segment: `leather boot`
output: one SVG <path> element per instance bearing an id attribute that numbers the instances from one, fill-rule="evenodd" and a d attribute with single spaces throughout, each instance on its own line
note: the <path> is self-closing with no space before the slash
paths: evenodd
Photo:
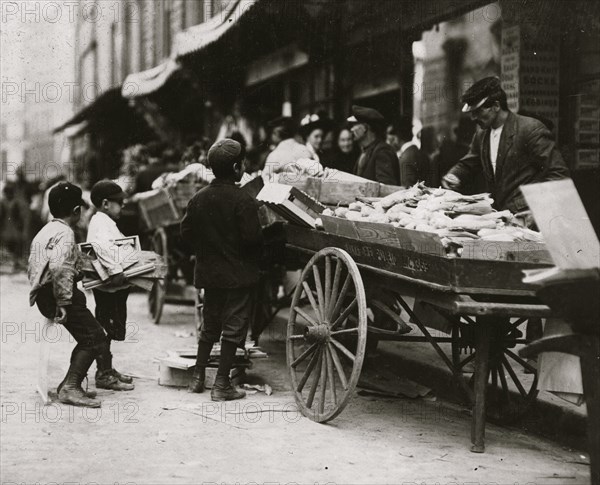
<path id="1" fill-rule="evenodd" d="M 113 373 L 119 380 L 120 381 L 124 383 L 131 384 L 133 383 L 133 378 L 130 376 L 123 374 L 122 374 L 116 370 L 117 369 L 112 368 Z"/>
<path id="2" fill-rule="evenodd" d="M 101 406 L 101 401 L 86 396 L 81 386 L 83 380 L 94 359 L 94 353 L 87 350 L 78 350 L 73 353 L 70 367 L 58 393 L 58 398 L 60 402 L 77 406 L 97 408 Z"/>
<path id="3" fill-rule="evenodd" d="M 112 356 L 109 345 L 107 345 L 101 349 L 100 353 L 96 357 L 97 367 L 98 369 L 95 376 L 95 383 L 97 388 L 102 389 L 106 389 L 118 391 L 129 391 L 135 389 L 133 384 L 124 382 L 119 379 L 112 368 Z"/>
<path id="4" fill-rule="evenodd" d="M 232 386 L 229 376 L 221 376 L 217 375 L 215 382 L 211 391 L 211 397 L 212 401 L 227 401 L 239 399 L 244 398 L 246 395 L 245 391 L 241 390 L 238 390 Z"/>
<path id="5" fill-rule="evenodd" d="M 205 367 L 196 365 L 194 371 L 192 378 L 189 383 L 188 392 L 193 393 L 202 393 L 205 389 Z"/>
<path id="6" fill-rule="evenodd" d="M 97 371 L 95 378 L 95 383 L 97 388 L 102 389 L 106 389 L 118 391 L 129 391 L 134 389 L 136 387 L 132 384 L 123 382 L 119 380 L 117 376 L 115 376 L 113 369 L 107 369 L 105 370 Z"/>
<path id="7" fill-rule="evenodd" d="M 82 387 L 85 396 L 89 398 L 93 399 L 97 396 L 97 392 L 93 390 L 87 390 L 86 388 L 84 391 Z M 66 379 L 66 376 L 61 383 L 57 386 L 57 395 L 61 393 L 60 392 L 65 383 Z"/>

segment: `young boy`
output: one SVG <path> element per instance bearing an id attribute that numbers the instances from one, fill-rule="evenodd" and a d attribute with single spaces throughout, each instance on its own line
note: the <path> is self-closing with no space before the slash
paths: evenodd
<path id="1" fill-rule="evenodd" d="M 81 218 L 82 192 L 80 188 L 67 182 L 61 182 L 50 190 L 48 200 L 50 212 L 55 217 L 41 229 L 32 241 L 28 265 L 28 277 L 32 287 L 30 293 L 30 306 L 36 303 L 42 315 L 63 325 L 78 343 L 71 354 L 69 370 L 57 389 L 58 397 L 61 402 L 77 406 L 92 407 L 100 407 L 100 401 L 95 399 L 96 393 L 83 391 L 81 384 L 95 358 L 107 352 L 108 343 L 103 329 L 87 308 L 85 295 L 77 288 L 76 282 L 79 278 L 80 259 L 73 229 Z"/>
<path id="2" fill-rule="evenodd" d="M 97 357 L 96 387 L 121 391 L 134 390 L 133 378 L 120 373 L 113 368 L 110 344 L 112 340 L 125 341 L 127 313 L 127 300 L 130 286 L 124 274 L 124 270 L 120 262 L 124 256 L 123 251 L 113 243 L 117 239 L 125 237 L 118 228 L 115 221 L 120 217 L 125 194 L 119 185 L 109 180 L 101 180 L 92 187 L 90 196 L 93 204 L 97 209 L 97 213 L 91 218 L 88 229 L 87 242 L 91 243 L 100 262 L 110 276 L 109 284 L 93 290 L 96 303 L 95 316 L 106 332 L 108 341 L 108 347 L 107 352 Z"/>
<path id="3" fill-rule="evenodd" d="M 205 370 L 214 343 L 221 339 L 221 351 L 216 380 L 211 392 L 211 399 L 216 402 L 244 398 L 245 392 L 234 389 L 230 380 L 230 371 L 233 365 L 237 347 L 244 344 L 251 312 L 254 290 L 259 278 L 259 262 L 262 246 L 262 235 L 256 202 L 234 184 L 241 179 L 245 151 L 239 143 L 228 138 L 215 143 L 208 152 L 208 162 L 216 178 L 209 185 L 196 193 L 189 203 L 181 225 L 181 237 L 193 248 L 196 256 L 195 271 L 195 287 L 204 290 L 203 322 L 200 333 L 195 370 L 189 388 L 190 392 L 200 393 L 204 391 Z"/>

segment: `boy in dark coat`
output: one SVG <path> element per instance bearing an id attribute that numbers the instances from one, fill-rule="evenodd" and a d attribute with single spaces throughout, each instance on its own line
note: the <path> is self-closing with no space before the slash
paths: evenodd
<path id="1" fill-rule="evenodd" d="M 239 143 L 229 138 L 215 143 L 209 150 L 208 161 L 215 177 L 211 184 L 196 193 L 189 203 L 181 225 L 181 236 L 193 249 L 196 257 L 195 270 L 195 287 L 204 290 L 203 322 L 200 333 L 195 371 L 189 388 L 190 392 L 204 392 L 205 371 L 213 344 L 221 340 L 221 353 L 216 380 L 211 392 L 211 400 L 222 401 L 242 398 L 246 395 L 232 387 L 229 374 L 234 362 L 237 347 L 244 344 L 252 309 L 253 298 L 259 277 L 259 261 L 263 242 L 256 201 L 234 184 L 241 179 L 245 151 Z"/>

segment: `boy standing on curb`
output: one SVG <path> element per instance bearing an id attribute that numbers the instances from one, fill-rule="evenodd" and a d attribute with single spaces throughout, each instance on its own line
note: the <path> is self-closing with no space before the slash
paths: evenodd
<path id="1" fill-rule="evenodd" d="M 85 295 L 75 286 L 79 278 L 80 261 L 73 228 L 80 220 L 83 203 L 81 188 L 67 182 L 61 182 L 50 190 L 48 199 L 50 212 L 55 217 L 43 227 L 33 239 L 28 263 L 28 278 L 32 287 L 29 296 L 30 305 L 36 304 L 42 315 L 63 325 L 78 343 L 71 354 L 69 370 L 57 389 L 58 397 L 61 402 L 77 406 L 100 408 L 101 402 L 95 399 L 96 393 L 83 391 L 81 384 L 94 360 L 99 356 L 107 352 L 108 343 L 103 329 L 87 308 Z"/>
<path id="2" fill-rule="evenodd" d="M 197 192 L 188 204 L 186 213 L 181 223 L 181 233 L 183 240 L 191 246 L 196 256 L 195 271 L 195 285 L 198 290 L 204 289 L 203 321 L 200 333 L 195 370 L 189 386 L 189 392 L 199 393 L 204 391 L 205 370 L 213 345 L 221 339 L 221 351 L 216 380 L 211 392 L 211 399 L 216 402 L 244 398 L 245 392 L 234 389 L 230 380 L 230 371 L 233 365 L 237 348 L 244 344 L 252 309 L 255 288 L 259 278 L 259 261 L 263 242 L 257 204 L 250 196 L 234 184 L 241 179 L 245 151 L 239 143 L 231 139 L 224 139 L 215 143 L 208 152 L 208 162 L 216 178 L 209 185 Z"/>
<path id="3" fill-rule="evenodd" d="M 95 315 L 97 320 L 107 333 L 107 351 L 97 357 L 96 387 L 120 391 L 134 390 L 132 377 L 122 374 L 113 368 L 110 344 L 112 340 L 124 341 L 126 332 L 127 308 L 127 300 L 130 289 L 130 285 L 124 273 L 124 269 L 120 262 L 119 247 L 114 245 L 115 240 L 125 237 L 118 228 L 115 221 L 120 217 L 125 194 L 119 185 L 109 180 L 101 180 L 92 187 L 90 196 L 93 204 L 97 209 L 97 213 L 91 218 L 88 229 L 87 242 L 91 244 L 101 264 L 106 270 L 110 277 L 108 285 L 93 289 L 96 304 Z"/>

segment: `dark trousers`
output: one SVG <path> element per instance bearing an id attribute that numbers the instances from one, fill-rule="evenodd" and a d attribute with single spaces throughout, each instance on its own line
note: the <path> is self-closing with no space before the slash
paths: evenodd
<path id="1" fill-rule="evenodd" d="M 97 355 L 106 351 L 108 347 L 108 341 L 104 330 L 86 306 L 86 299 L 84 294 L 74 285 L 72 300 L 72 304 L 65 307 L 67 315 L 66 319 L 62 324 L 73 337 L 77 341 L 77 345 L 73 351 L 73 355 L 79 350 L 83 350 L 90 351 Z M 53 294 L 52 285 L 46 285 L 39 292 L 37 296 L 36 303 L 43 316 L 50 319 L 54 319 L 56 315 L 57 304 Z"/>
<path id="2" fill-rule="evenodd" d="M 229 289 L 207 288 L 204 291 L 203 320 L 201 327 L 199 340 L 210 343 L 216 343 L 221 338 L 240 346 L 244 344 L 252 311 L 255 291 L 255 287 Z"/>
<path id="3" fill-rule="evenodd" d="M 114 340 L 121 341 L 125 340 L 126 332 L 127 310 L 127 298 L 131 289 L 127 288 L 112 293 L 94 289 L 93 292 L 96 304 L 95 315 L 97 320 L 105 330 L 110 340 Z"/>

